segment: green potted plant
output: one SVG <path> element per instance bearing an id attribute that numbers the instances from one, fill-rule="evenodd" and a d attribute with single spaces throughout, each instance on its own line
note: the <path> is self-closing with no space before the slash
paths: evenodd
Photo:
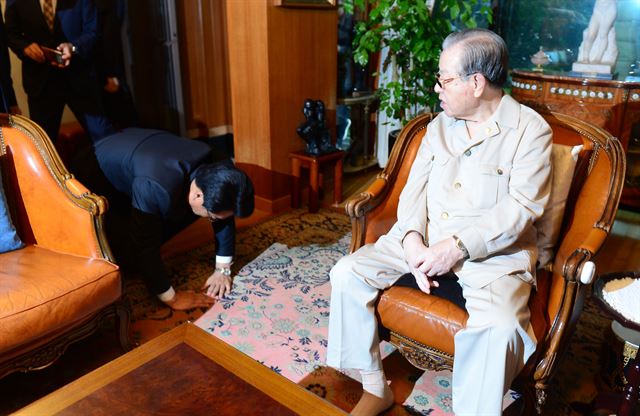
<path id="1" fill-rule="evenodd" d="M 477 27 L 479 18 L 484 18 L 490 24 L 492 20 L 492 11 L 487 1 L 477 0 L 435 0 L 435 5 L 430 9 L 425 0 L 345 0 L 344 6 L 347 13 L 357 13 L 365 18 L 356 23 L 353 50 L 354 62 L 366 67 L 374 54 L 388 48 L 382 66 L 385 71 L 392 65 L 393 74 L 388 82 L 378 85 L 377 94 L 380 101 L 379 107 L 388 117 L 398 119 L 403 125 L 422 111 L 434 110 L 438 101 L 437 94 L 433 91 L 442 41 L 455 28 L 470 28 Z"/>

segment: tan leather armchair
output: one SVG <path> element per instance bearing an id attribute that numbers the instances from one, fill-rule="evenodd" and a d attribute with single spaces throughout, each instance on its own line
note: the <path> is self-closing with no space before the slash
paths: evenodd
<path id="1" fill-rule="evenodd" d="M 558 365 L 559 358 L 567 347 L 582 309 L 584 300 L 590 285 L 580 282 L 580 274 L 602 245 L 612 226 L 623 186 L 625 160 L 621 144 L 606 131 L 569 116 L 552 113 L 543 115 L 553 130 L 554 143 L 573 145 L 583 144 L 569 192 L 560 238 L 556 248 L 553 272 L 538 271 L 538 286 L 530 298 L 531 319 L 538 341 L 538 348 L 514 383 L 514 388 L 524 393 L 525 414 L 542 411 L 545 400 L 545 390 Z M 394 286 L 383 292 L 378 302 L 376 311 L 381 325 L 388 330 L 391 343 L 416 367 L 433 370 L 452 369 L 454 354 L 454 334 L 466 324 L 467 312 L 448 300 L 427 294 L 412 288 Z M 401 132 L 394 147 L 388 164 L 366 191 L 347 201 L 346 210 L 352 221 L 351 253 L 365 244 L 375 242 L 379 236 L 388 231 L 395 221 L 399 195 L 406 182 L 409 171 L 428 123 L 436 115 L 425 114 L 411 121 Z"/>
<path id="2" fill-rule="evenodd" d="M 107 209 L 107 199 L 91 193 L 66 170 L 49 139 L 41 128 L 25 117 L 0 114 L 1 163 L 5 192 L 19 236 L 25 244 L 24 248 L 0 254 L 0 377 L 15 371 L 28 371 L 44 368 L 60 357 L 69 344 L 84 338 L 94 332 L 106 317 L 117 315 L 119 319 L 119 340 L 125 350 L 130 349 L 128 332 L 129 312 L 122 301 L 121 277 L 118 266 L 112 262 L 111 254 L 103 232 L 103 216 Z"/>

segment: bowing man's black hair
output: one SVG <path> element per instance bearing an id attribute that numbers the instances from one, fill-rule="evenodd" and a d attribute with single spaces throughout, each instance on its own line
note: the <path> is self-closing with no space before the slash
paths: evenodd
<path id="1" fill-rule="evenodd" d="M 194 176 L 195 183 L 203 191 L 203 206 L 210 212 L 218 212 L 230 210 L 238 217 L 246 217 L 252 214 L 254 207 L 254 190 L 253 185 L 246 173 L 237 168 L 231 161 L 227 161 L 203 165 L 199 167 Z"/>

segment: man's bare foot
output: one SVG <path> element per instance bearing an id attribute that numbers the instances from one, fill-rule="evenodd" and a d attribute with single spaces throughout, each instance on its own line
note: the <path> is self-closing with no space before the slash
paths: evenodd
<path id="1" fill-rule="evenodd" d="M 198 293 L 191 290 L 185 291 L 176 291 L 176 294 L 172 300 L 165 302 L 169 307 L 175 310 L 186 310 L 201 307 L 211 307 L 215 303 L 215 299 L 202 293 Z"/>
<path id="2" fill-rule="evenodd" d="M 366 391 L 363 391 L 363 395 L 350 414 L 354 416 L 375 416 L 390 408 L 394 403 L 394 395 L 389 386 L 386 384 L 383 398 L 374 395 Z"/>

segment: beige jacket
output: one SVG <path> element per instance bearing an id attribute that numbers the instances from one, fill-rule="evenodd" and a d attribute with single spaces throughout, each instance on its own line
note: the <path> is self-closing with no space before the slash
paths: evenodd
<path id="1" fill-rule="evenodd" d="M 535 220 L 541 216 L 550 193 L 551 158 L 552 130 L 540 115 L 505 94 L 493 116 L 485 125 L 485 136 L 475 141 L 469 140 L 464 121 L 451 118 L 442 113 L 430 123 L 410 172 L 407 183 L 400 196 L 397 216 L 398 220 L 391 232 L 401 239 L 411 230 L 422 234 L 430 246 L 455 234 L 460 238 L 469 251 L 470 259 L 457 263 L 453 270 L 464 284 L 479 288 L 506 274 L 518 274 L 530 282 L 535 282 L 535 266 L 537 257 Z"/>

